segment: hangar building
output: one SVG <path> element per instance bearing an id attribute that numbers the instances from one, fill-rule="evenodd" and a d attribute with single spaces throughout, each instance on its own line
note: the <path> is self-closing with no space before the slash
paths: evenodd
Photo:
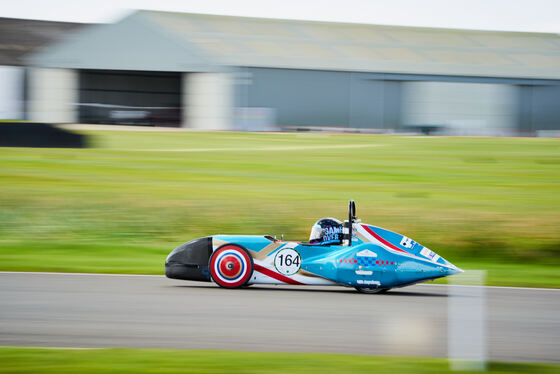
<path id="1" fill-rule="evenodd" d="M 26 79 L 25 56 L 80 28 L 83 24 L 6 18 L 0 17 L 0 119 L 13 119 L 20 120 L 25 118 L 26 88 Z"/>
<path id="2" fill-rule="evenodd" d="M 554 34 L 457 30 L 265 19 L 149 11 L 138 11 L 116 23 L 87 26 L 28 58 L 29 71 L 30 116 L 31 120 L 64 123 L 76 122 L 105 123 L 147 122 L 207 130 L 262 129 L 271 124 L 284 128 L 320 126 L 389 131 L 416 126 L 440 126 L 455 134 L 506 135 L 560 129 L 560 35 Z"/>

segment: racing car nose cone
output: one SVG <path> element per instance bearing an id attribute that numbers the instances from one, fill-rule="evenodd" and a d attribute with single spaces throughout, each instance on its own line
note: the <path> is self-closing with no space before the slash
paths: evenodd
<path id="1" fill-rule="evenodd" d="M 453 267 L 448 269 L 448 275 L 453 275 L 457 274 L 464 273 L 464 270 L 461 269 L 453 265 L 452 265 Z"/>

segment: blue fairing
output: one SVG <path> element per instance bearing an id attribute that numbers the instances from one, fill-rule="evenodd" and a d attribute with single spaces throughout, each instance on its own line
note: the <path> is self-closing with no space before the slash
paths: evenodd
<path id="1" fill-rule="evenodd" d="M 217 247 L 222 243 L 233 243 L 241 245 L 251 252 L 257 271 L 261 270 L 281 283 L 306 284 L 319 284 L 316 279 L 320 278 L 339 284 L 357 287 L 392 288 L 459 273 L 462 271 L 432 251 L 416 242 L 400 234 L 371 225 L 355 224 L 351 246 L 335 245 L 312 245 L 307 243 L 287 242 L 276 242 L 263 236 L 250 236 L 218 235 L 213 237 Z M 279 274 L 274 264 L 274 254 L 284 249 L 294 249 L 301 257 L 301 266 L 297 273 L 289 276 Z M 292 281 L 287 283 L 286 278 Z"/>
<path id="2" fill-rule="evenodd" d="M 216 235 L 212 238 L 226 242 L 239 244 L 251 251 L 258 252 L 273 242 L 264 236 L 250 235 L 245 236 L 237 235 Z"/>

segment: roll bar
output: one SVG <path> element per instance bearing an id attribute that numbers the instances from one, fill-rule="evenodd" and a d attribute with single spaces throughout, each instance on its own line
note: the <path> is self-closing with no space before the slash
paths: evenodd
<path id="1" fill-rule="evenodd" d="M 343 231 L 343 245 L 350 246 L 351 246 L 352 240 L 353 223 L 356 221 L 356 209 L 355 205 L 354 200 L 350 200 L 349 202 L 348 213 L 348 220 L 344 222 Z"/>
<path id="2" fill-rule="evenodd" d="M 350 200 L 349 203 L 349 221 L 353 223 L 356 219 L 356 209 L 354 200 Z"/>

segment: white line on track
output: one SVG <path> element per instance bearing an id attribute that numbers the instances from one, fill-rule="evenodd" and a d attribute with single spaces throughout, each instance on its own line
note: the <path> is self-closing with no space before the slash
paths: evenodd
<path id="1" fill-rule="evenodd" d="M 452 284 L 454 285 L 446 284 L 416 284 L 419 286 L 428 286 L 445 287 L 449 286 L 470 287 L 482 287 L 486 288 L 507 289 L 526 290 L 530 290 L 555 291 L 560 291 L 560 289 L 552 288 L 525 287 L 503 286 L 484 286 L 470 285 L 466 285 Z"/>
<path id="2" fill-rule="evenodd" d="M 103 273 L 77 273 L 67 272 L 69 273 L 61 272 L 36 272 L 14 271 L 0 271 L 0 274 L 24 274 L 47 275 L 59 275 L 82 276 L 99 276 L 122 277 L 158 277 L 162 278 L 164 275 L 140 274 L 125 274 Z"/>
<path id="3" fill-rule="evenodd" d="M 97 276 L 120 277 L 151 277 L 164 278 L 164 275 L 136 274 L 122 274 L 100 273 L 75 273 L 53 272 L 35 272 L 13 271 L 0 271 L 0 274 L 25 274 L 48 275 L 57 275 L 80 276 Z M 482 287 L 486 288 L 506 289 L 527 290 L 560 291 L 560 289 L 552 288 L 540 288 L 504 286 L 482 286 Z M 450 285 L 446 284 L 427 284 L 417 284 L 417 286 L 432 287 L 446 287 Z M 473 285 L 456 285 L 463 287 L 481 287 Z M 312 285 L 305 285 L 308 286 L 314 286 Z"/>
<path id="4" fill-rule="evenodd" d="M 62 350 L 100 350 L 114 348 L 112 347 L 54 347 L 37 345 L 25 346 L 16 346 L 4 345 L 0 345 L 0 348 L 22 348 L 29 349 L 27 348 L 36 349 L 41 349 Z"/>
<path id="5" fill-rule="evenodd" d="M 248 148 L 243 147 L 205 148 L 187 148 L 165 149 L 137 149 L 115 148 L 99 148 L 93 150 L 108 151 L 118 151 L 141 152 L 251 152 L 255 151 L 259 152 L 274 151 L 290 151 L 305 150 L 328 149 L 344 149 L 367 148 L 386 146 L 385 144 L 349 144 L 347 145 L 305 145 L 297 146 L 299 145 L 288 146 L 264 146 Z"/>

